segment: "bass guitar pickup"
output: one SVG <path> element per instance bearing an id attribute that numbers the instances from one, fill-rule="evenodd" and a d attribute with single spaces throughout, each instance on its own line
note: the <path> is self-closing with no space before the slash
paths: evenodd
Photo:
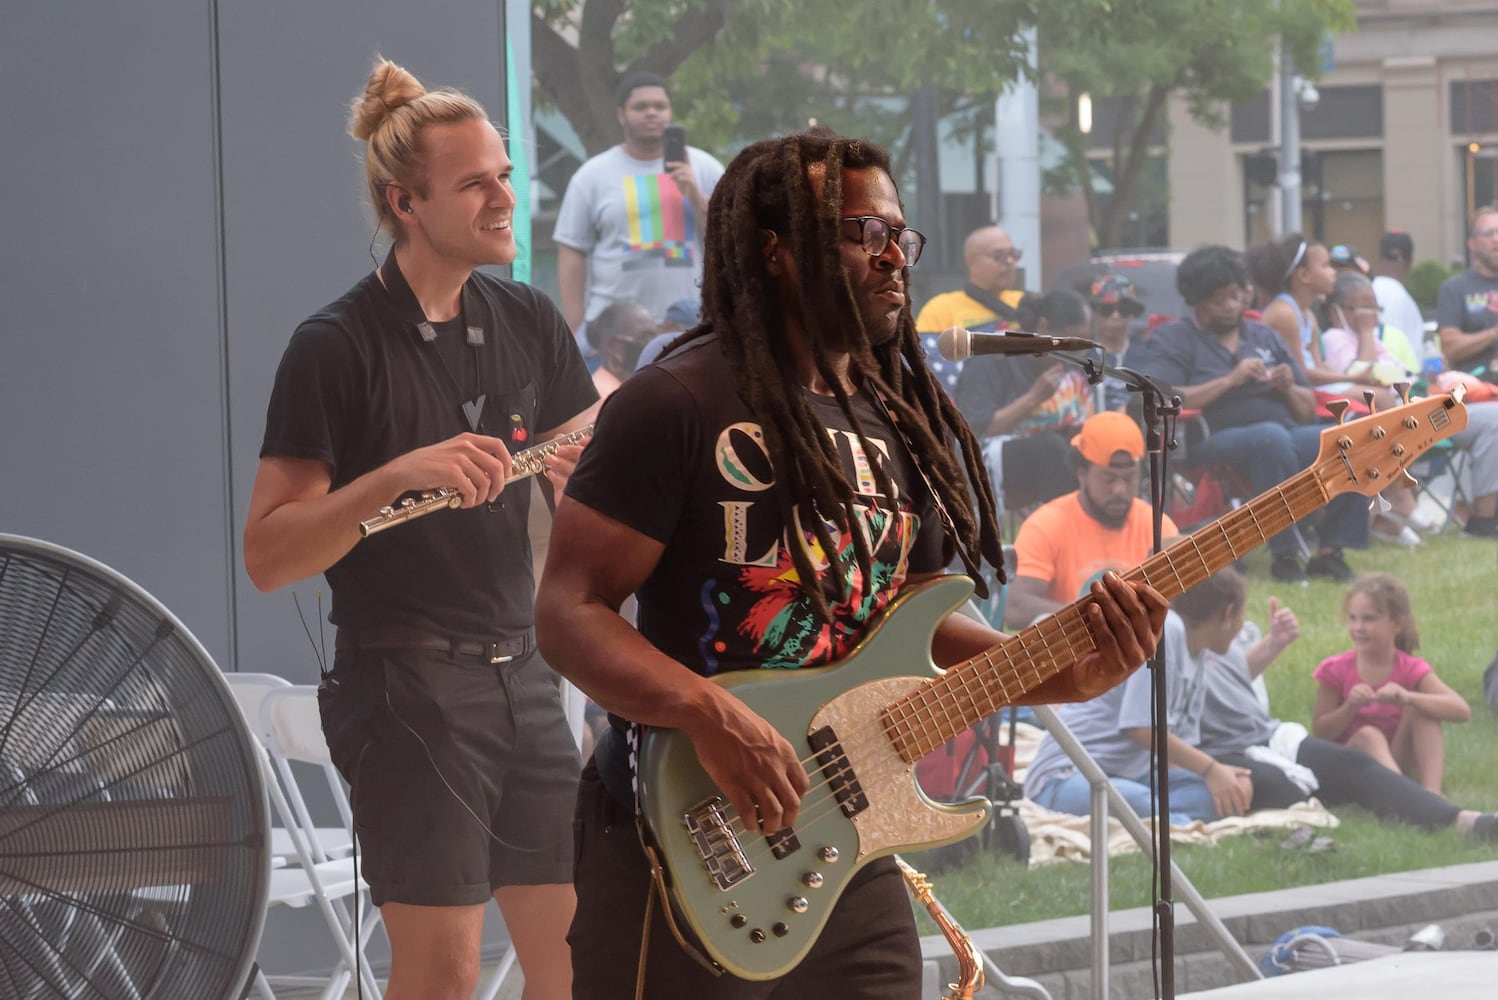
<path id="1" fill-rule="evenodd" d="M 839 739 L 829 725 L 809 733 L 808 741 L 813 750 L 817 751 L 816 758 L 844 815 L 850 818 L 869 808 L 869 803 L 850 764 Z"/>

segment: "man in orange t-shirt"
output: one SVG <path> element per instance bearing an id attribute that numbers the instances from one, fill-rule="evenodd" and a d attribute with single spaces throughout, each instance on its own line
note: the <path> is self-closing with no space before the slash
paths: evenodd
<path id="1" fill-rule="evenodd" d="M 1015 577 L 1009 584 L 1005 617 L 1006 627 L 1019 628 L 1086 595 L 1091 582 L 1110 570 L 1129 570 L 1151 553 L 1153 537 L 1150 506 L 1140 498 L 1140 461 L 1144 453 L 1143 435 L 1133 419 L 1118 411 L 1105 411 L 1088 418 L 1072 441 L 1071 459 L 1080 488 L 1043 505 L 1023 522 L 1014 544 L 1017 558 Z M 1179 532 L 1167 515 L 1161 532 L 1167 540 Z"/>

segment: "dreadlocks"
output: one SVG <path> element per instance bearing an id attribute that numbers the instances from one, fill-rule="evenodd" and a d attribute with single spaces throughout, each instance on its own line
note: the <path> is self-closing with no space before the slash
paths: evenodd
<path id="1" fill-rule="evenodd" d="M 876 346 L 870 342 L 841 261 L 842 171 L 875 168 L 890 173 L 889 157 L 881 147 L 820 128 L 747 146 L 732 162 L 711 195 L 705 244 L 702 322 L 671 346 L 715 334 L 729 362 L 740 396 L 760 421 L 780 489 L 773 492 L 785 523 L 797 532 L 808 524 L 822 550 L 835 560 L 836 549 L 828 523 L 852 540 L 860 571 L 869 579 L 872 559 L 868 539 L 855 526 L 855 492 L 840 466 L 833 444 L 800 391 L 786 332 L 786 311 L 794 310 L 815 363 L 868 455 L 875 455 L 831 357 L 847 350 L 853 368 L 885 402 L 956 530 L 956 546 L 981 595 L 987 593 L 978 570 L 984 557 L 1005 581 L 994 501 L 977 440 L 927 366 L 907 303 L 900 313 L 894 338 Z M 766 266 L 762 250 L 767 229 L 787 245 L 796 264 L 800 295 L 787 302 Z M 832 618 L 806 545 L 794 537 L 789 545 L 802 592 L 823 621 Z M 876 461 L 873 472 L 882 491 L 893 493 L 887 471 Z M 956 440 L 968 473 L 964 479 L 949 442 Z M 847 598 L 847 577 L 834 573 L 840 598 Z M 822 175 L 820 198 L 811 180 L 814 173 Z M 968 489 L 968 479 L 977 495 L 976 510 Z"/>

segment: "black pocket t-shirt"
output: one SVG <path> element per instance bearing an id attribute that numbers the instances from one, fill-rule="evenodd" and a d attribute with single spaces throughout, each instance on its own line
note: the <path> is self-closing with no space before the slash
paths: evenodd
<path id="1" fill-rule="evenodd" d="M 372 272 L 341 298 L 304 321 L 293 335 L 276 373 L 260 455 L 317 460 L 329 465 L 334 490 L 403 454 L 472 429 L 470 413 L 478 417 L 478 432 L 501 439 L 512 454 L 540 443 L 540 434 L 568 422 L 598 398 L 574 339 L 555 305 L 528 286 L 475 272 L 463 297 L 485 315 L 464 315 L 462 324 L 441 324 L 438 338 L 463 338 L 462 343 L 426 339 L 401 314 L 379 277 Z M 524 481 L 507 488 L 494 504 L 463 510 L 445 510 L 364 539 L 325 573 L 332 593 L 330 622 L 346 629 L 396 623 L 459 637 L 480 638 L 532 625 L 534 583 L 527 526 L 531 489 Z M 467 344 L 463 324 L 485 329 L 483 345 Z"/>

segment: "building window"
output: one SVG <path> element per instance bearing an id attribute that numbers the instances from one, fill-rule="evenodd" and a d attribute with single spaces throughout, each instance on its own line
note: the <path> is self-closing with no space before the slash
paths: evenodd
<path id="1" fill-rule="evenodd" d="M 1315 108 L 1300 111 L 1301 135 L 1303 140 L 1321 140 L 1383 137 L 1382 85 L 1319 86 L 1320 98 Z M 1271 91 L 1267 89 L 1255 97 L 1232 104 L 1230 120 L 1231 138 L 1236 143 L 1252 143 L 1265 144 L 1271 141 Z"/>

